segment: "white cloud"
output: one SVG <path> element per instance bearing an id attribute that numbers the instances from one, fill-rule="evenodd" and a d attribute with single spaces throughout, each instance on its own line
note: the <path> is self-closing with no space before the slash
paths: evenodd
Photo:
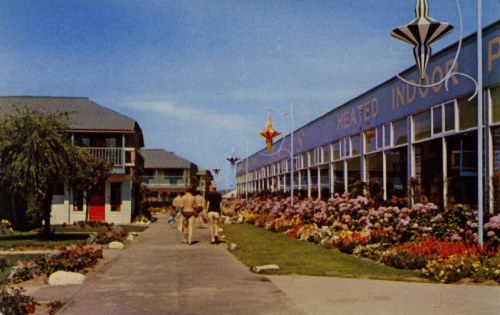
<path id="1" fill-rule="evenodd" d="M 188 122 L 193 125 L 206 124 L 210 124 L 212 127 L 217 126 L 225 129 L 234 130 L 238 130 L 248 125 L 247 120 L 244 115 L 235 114 L 226 112 L 221 108 L 194 107 L 192 106 L 175 104 L 167 101 L 152 101 L 148 102 L 142 102 L 139 104 L 126 103 L 125 106 L 141 113 L 165 116 L 166 119 L 181 122 Z"/>

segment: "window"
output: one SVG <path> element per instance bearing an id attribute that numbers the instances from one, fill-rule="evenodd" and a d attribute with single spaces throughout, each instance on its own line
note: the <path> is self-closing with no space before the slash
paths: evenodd
<path id="1" fill-rule="evenodd" d="M 375 151 L 376 149 L 376 139 L 377 141 L 376 134 L 376 129 L 372 129 L 365 132 L 365 151 L 366 153 Z"/>
<path id="2" fill-rule="evenodd" d="M 491 115 L 493 123 L 494 122 L 500 122 L 500 86 L 497 86 L 491 90 L 492 111 L 492 115 Z"/>
<path id="3" fill-rule="evenodd" d="M 106 147 L 109 148 L 113 148 L 117 147 L 117 142 L 115 138 L 106 138 Z"/>
<path id="4" fill-rule="evenodd" d="M 351 139 L 349 137 L 344 139 L 344 143 L 343 150 L 344 148 L 343 154 L 344 152 L 343 157 L 347 157 L 351 156 Z"/>
<path id="5" fill-rule="evenodd" d="M 321 163 L 323 163 L 322 148 L 323 147 L 319 147 L 319 148 L 314 149 L 313 154 L 313 165 L 323 164 Z"/>
<path id="6" fill-rule="evenodd" d="M 384 147 L 383 138 L 384 140 L 384 133 L 383 135 L 384 130 L 383 126 L 379 126 L 376 128 L 377 136 L 377 149 L 380 149 Z"/>
<path id="7" fill-rule="evenodd" d="M 437 134 L 442 133 L 443 130 L 442 125 L 442 121 L 443 117 L 442 112 L 442 107 L 440 104 L 439 106 L 433 107 L 432 110 L 433 130 L 433 134 Z"/>
<path id="8" fill-rule="evenodd" d="M 344 162 L 342 161 L 338 161 L 340 162 L 336 162 L 333 164 L 334 172 L 334 192 L 337 193 L 341 194 L 345 191 L 344 180 Z"/>
<path id="9" fill-rule="evenodd" d="M 74 190 L 73 193 L 73 211 L 77 211 L 78 212 L 83 211 L 83 206 L 84 202 L 83 193 L 82 191 Z"/>
<path id="10" fill-rule="evenodd" d="M 460 130 L 463 130 L 471 128 L 477 127 L 477 96 L 469 102 L 468 97 L 463 97 L 465 98 L 458 99 L 459 117 L 459 126 Z"/>
<path id="11" fill-rule="evenodd" d="M 301 160 L 300 156 L 295 156 L 293 160 L 294 166 L 293 164 L 293 169 L 296 170 L 300 169 L 301 167 Z"/>
<path id="12" fill-rule="evenodd" d="M 392 145 L 391 140 L 391 124 L 389 123 L 384 125 L 383 124 L 384 138 L 384 147 L 389 147 Z"/>
<path id="13" fill-rule="evenodd" d="M 333 144 L 333 159 L 334 161 L 338 160 L 342 157 L 341 152 L 341 142 L 339 141 L 334 143 Z"/>
<path id="14" fill-rule="evenodd" d="M 121 183 L 111 183 L 110 187 L 111 193 L 110 199 L 111 207 L 111 211 L 112 211 L 116 212 L 121 210 L 122 199 L 121 194 Z"/>
<path id="15" fill-rule="evenodd" d="M 327 163 L 331 162 L 331 148 L 329 144 L 328 145 L 324 145 L 322 149 L 322 155 L 323 153 L 322 159 L 322 163 Z"/>
<path id="16" fill-rule="evenodd" d="M 306 168 L 310 166 L 309 157 L 310 154 L 307 152 L 305 153 L 302 154 L 301 162 L 302 160 L 301 168 Z"/>
<path id="17" fill-rule="evenodd" d="M 393 122 L 393 127 L 394 141 L 394 145 L 400 145 L 408 143 L 407 121 L 407 119 L 406 118 Z"/>
<path id="18" fill-rule="evenodd" d="M 430 110 L 429 110 L 422 112 L 413 116 L 414 126 L 414 137 L 415 141 L 422 140 L 430 137 L 431 135 L 431 117 Z"/>
<path id="19" fill-rule="evenodd" d="M 361 145 L 361 137 L 358 135 L 351 137 L 352 155 L 353 156 L 358 156 L 360 155 Z"/>
<path id="20" fill-rule="evenodd" d="M 493 151 L 494 157 L 493 155 L 494 171 L 496 172 L 500 172 L 500 129 L 499 127 L 495 127 L 492 131 L 493 141 Z"/>
<path id="21" fill-rule="evenodd" d="M 453 131 L 456 129 L 455 124 L 455 102 L 451 102 L 444 104 L 445 117 L 444 119 L 445 127 L 445 131 Z"/>

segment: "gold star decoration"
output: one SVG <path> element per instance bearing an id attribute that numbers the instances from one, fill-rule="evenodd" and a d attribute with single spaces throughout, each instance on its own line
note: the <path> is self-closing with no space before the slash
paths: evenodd
<path id="1" fill-rule="evenodd" d="M 266 139 L 266 141 L 267 151 L 270 152 L 272 148 L 273 141 L 273 137 L 274 138 L 280 135 L 281 133 L 273 129 L 272 124 L 271 116 L 272 115 L 268 114 L 267 127 L 260 132 L 260 135 Z"/>

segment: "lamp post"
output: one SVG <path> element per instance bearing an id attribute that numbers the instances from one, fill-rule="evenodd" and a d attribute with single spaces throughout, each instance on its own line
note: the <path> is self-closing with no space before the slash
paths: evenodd
<path id="1" fill-rule="evenodd" d="M 482 247 L 484 242 L 483 237 L 483 200 L 484 196 L 483 191 L 483 96 L 482 51 L 482 0 L 478 0 L 477 4 L 477 66 L 478 76 L 477 80 L 478 88 L 478 109 L 477 113 L 478 129 L 478 239 L 479 243 Z"/>
<path id="2" fill-rule="evenodd" d="M 469 101 L 476 95 L 478 104 L 477 117 L 477 157 L 478 161 L 477 170 L 477 176 L 478 182 L 477 186 L 478 220 L 478 242 L 483 247 L 483 206 L 484 202 L 483 181 L 483 102 L 482 43 L 482 0 L 477 0 L 477 81 L 468 75 L 452 71 L 457 61 L 460 50 L 462 39 L 462 19 L 460 7 L 458 0 L 456 0 L 460 23 L 460 39 L 454 63 L 445 77 L 440 81 L 430 85 L 416 84 L 406 80 L 397 75 L 403 81 L 408 84 L 419 87 L 431 87 L 439 85 L 444 82 L 446 90 L 448 90 L 448 81 L 451 76 L 456 75 L 460 75 L 470 79 L 476 84 L 476 91 Z M 394 29 L 391 35 L 396 38 L 408 43 L 414 45 L 414 56 L 420 72 L 421 81 L 425 80 L 425 72 L 431 53 L 430 44 L 440 39 L 452 31 L 453 27 L 447 23 L 440 22 L 430 18 L 428 15 L 428 0 L 417 0 L 415 11 L 416 18 L 407 24 Z"/>

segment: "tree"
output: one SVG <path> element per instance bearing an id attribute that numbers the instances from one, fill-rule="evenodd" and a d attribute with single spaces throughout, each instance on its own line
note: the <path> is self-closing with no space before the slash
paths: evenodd
<path id="1" fill-rule="evenodd" d="M 88 221 L 88 212 L 91 194 L 92 195 L 98 186 L 107 179 L 112 169 L 112 164 L 106 160 L 94 157 L 86 151 L 78 147 L 73 147 L 72 161 L 71 165 L 70 175 L 68 183 L 70 188 L 81 193 L 86 192 L 83 196 L 85 200 L 86 206 L 85 221 Z"/>
<path id="2" fill-rule="evenodd" d="M 52 201 L 56 186 L 61 184 L 68 185 L 78 176 L 90 171 L 91 166 L 87 165 L 89 158 L 82 154 L 81 150 L 71 144 L 65 132 L 68 128 L 66 114 L 60 113 L 47 113 L 37 109 L 17 106 L 15 114 L 5 116 L 0 126 L 0 166 L 2 174 L 2 183 L 9 188 L 9 193 L 22 196 L 28 202 L 28 210 L 44 220 L 44 234 L 50 234 L 50 221 Z"/>

